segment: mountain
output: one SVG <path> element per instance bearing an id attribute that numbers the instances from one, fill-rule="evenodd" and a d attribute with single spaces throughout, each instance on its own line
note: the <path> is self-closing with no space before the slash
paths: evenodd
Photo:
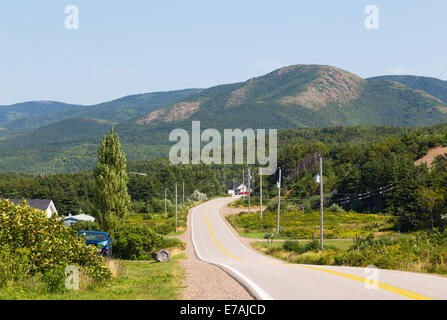
<path id="1" fill-rule="evenodd" d="M 212 128 L 222 130 L 226 128 L 261 128 L 292 129 L 310 127 L 371 126 L 396 126 L 413 127 L 433 125 L 447 122 L 447 104 L 441 99 L 443 92 L 442 87 L 431 93 L 388 79 L 364 79 L 347 71 L 335 67 L 318 65 L 295 65 L 282 68 L 265 75 L 250 79 L 244 82 L 222 85 L 210 88 L 131 96 L 95 106 L 79 108 L 70 112 L 58 111 L 48 116 L 38 116 L 11 122 L 9 126 L 23 120 L 29 123 L 27 130 L 33 126 L 39 126 L 30 132 L 0 140 L 0 171 L 52 172 L 57 171 L 76 171 L 92 167 L 95 161 L 95 154 L 102 135 L 114 124 L 129 160 L 143 160 L 166 155 L 171 144 L 168 140 L 169 132 L 175 128 L 191 129 L 191 120 L 201 120 L 201 129 Z M 64 122 L 56 121 L 64 117 Z M 45 121 L 51 121 L 42 127 Z"/>
<path id="2" fill-rule="evenodd" d="M 367 80 L 385 80 L 397 82 L 401 83 L 415 90 L 421 90 L 441 100 L 445 103 L 447 103 L 447 82 L 436 78 L 426 77 L 407 75 L 390 75 L 386 76 L 382 76 L 370 78 Z"/>
<path id="3" fill-rule="evenodd" d="M 75 109 L 71 108 L 61 108 L 52 112 L 47 112 L 23 117 L 10 121 L 2 126 L 7 131 L 2 134 L 11 136 L 26 132 L 36 128 L 70 118 L 91 118 L 104 120 L 114 122 L 119 122 L 134 118 L 157 109 L 168 106 L 180 100 L 197 91 L 197 89 L 187 89 L 175 91 L 148 93 L 127 96 L 119 99 L 91 106 L 79 106 Z"/>
<path id="4" fill-rule="evenodd" d="M 58 102 L 50 101 L 31 101 L 29 102 L 19 103 L 11 105 L 6 105 L 0 106 L 0 126 L 3 126 L 8 123 L 12 121 L 29 117 L 34 116 L 44 116 L 54 112 L 61 111 L 68 111 L 76 109 L 80 107 L 79 105 L 75 105 Z"/>
<path id="5" fill-rule="evenodd" d="M 169 131 L 175 128 L 190 128 L 192 120 L 201 120 L 201 128 L 267 128 L 288 129 L 292 128 L 371 125 L 402 126 L 423 126 L 446 122 L 447 116 L 445 112 L 447 105 L 441 100 L 422 91 L 412 89 L 398 82 L 379 80 L 366 80 L 346 71 L 334 67 L 315 65 L 296 65 L 279 69 L 264 76 L 250 79 L 246 82 L 224 85 L 202 90 L 171 106 L 159 109 L 133 120 L 121 123 L 116 128 L 125 141 L 128 137 L 145 144 L 166 144 Z"/>

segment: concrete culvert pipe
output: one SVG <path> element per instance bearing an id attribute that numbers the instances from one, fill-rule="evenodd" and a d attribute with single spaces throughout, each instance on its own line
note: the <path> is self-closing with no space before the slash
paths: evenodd
<path id="1" fill-rule="evenodd" d="M 157 252 L 156 256 L 156 260 L 160 262 L 168 262 L 170 259 L 170 254 L 168 250 L 163 249 L 158 252 Z"/>

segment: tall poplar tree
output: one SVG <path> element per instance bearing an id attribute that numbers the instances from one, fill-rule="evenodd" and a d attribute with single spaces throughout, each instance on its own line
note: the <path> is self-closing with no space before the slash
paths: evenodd
<path id="1" fill-rule="evenodd" d="M 94 202 L 96 214 L 99 223 L 103 230 L 112 234 L 115 227 L 125 221 L 130 204 L 130 197 L 127 190 L 128 176 L 126 170 L 126 156 L 121 150 L 121 145 L 118 136 L 112 128 L 108 136 L 104 136 L 101 145 L 98 150 L 98 161 L 94 173 L 95 181 L 96 185 L 95 190 Z"/>

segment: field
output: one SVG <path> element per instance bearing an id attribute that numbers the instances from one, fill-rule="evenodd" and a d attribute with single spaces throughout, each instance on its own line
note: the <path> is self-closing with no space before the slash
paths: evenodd
<path id="1" fill-rule="evenodd" d="M 254 248 L 264 253 L 289 262 L 299 264 L 332 265 L 338 265 L 362 267 L 373 265 L 381 269 L 399 270 L 417 272 L 442 274 L 447 276 L 447 232 L 428 235 L 424 233 L 387 235 L 377 239 L 371 235 L 364 238 L 358 238 L 350 242 L 325 240 L 325 251 L 319 251 L 319 241 L 297 241 L 275 242 L 268 247 L 266 242 L 256 242 L 251 244 Z"/>
<path id="2" fill-rule="evenodd" d="M 354 244 L 354 240 L 348 239 L 330 239 L 324 241 L 324 245 L 336 248 L 338 250 L 347 250 Z M 259 241 L 251 243 L 251 244 L 255 249 L 266 252 L 268 248 L 282 248 L 284 244 L 284 241 L 272 241 L 268 247 L 266 241 Z M 311 240 L 296 240 L 303 244 L 303 245 L 307 244 L 311 242 Z"/>
<path id="3" fill-rule="evenodd" d="M 390 233 L 390 229 L 393 225 L 393 217 L 379 214 L 363 214 L 351 212 L 343 213 L 339 213 L 324 211 L 324 237 L 327 239 L 352 239 L 356 236 L 364 236 L 373 233 L 378 235 Z M 320 217 L 319 212 L 304 213 L 300 212 L 287 212 L 280 215 L 280 235 L 275 234 L 275 238 L 282 239 L 309 239 L 319 236 L 319 229 Z M 272 232 L 276 232 L 277 214 L 267 211 L 263 215 L 263 219 L 261 220 L 258 213 L 252 213 L 242 212 L 236 215 L 230 215 L 226 218 L 232 225 L 242 236 L 250 238 L 263 238 L 266 233 Z"/>
<path id="4" fill-rule="evenodd" d="M 196 206 L 202 202 L 199 201 L 188 201 L 183 204 L 178 204 L 177 223 L 177 232 L 175 232 L 175 214 L 172 208 L 168 210 L 166 218 L 164 213 L 138 213 L 128 216 L 128 224 L 142 224 L 146 225 L 156 232 L 168 236 L 173 236 L 182 234 L 186 229 L 187 214 L 192 207 Z"/>

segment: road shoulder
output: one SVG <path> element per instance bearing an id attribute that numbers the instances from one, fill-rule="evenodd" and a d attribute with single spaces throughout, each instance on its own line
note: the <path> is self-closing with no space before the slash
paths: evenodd
<path id="1" fill-rule="evenodd" d="M 186 244 L 185 254 L 188 258 L 181 261 L 182 266 L 185 272 L 185 278 L 181 292 L 181 299 L 186 300 L 253 300 L 253 298 L 242 285 L 235 280 L 228 274 L 217 266 L 204 262 L 198 259 L 195 253 L 191 238 L 191 221 L 190 217 L 193 209 L 188 212 L 187 223 L 187 231 L 178 237 Z"/>

